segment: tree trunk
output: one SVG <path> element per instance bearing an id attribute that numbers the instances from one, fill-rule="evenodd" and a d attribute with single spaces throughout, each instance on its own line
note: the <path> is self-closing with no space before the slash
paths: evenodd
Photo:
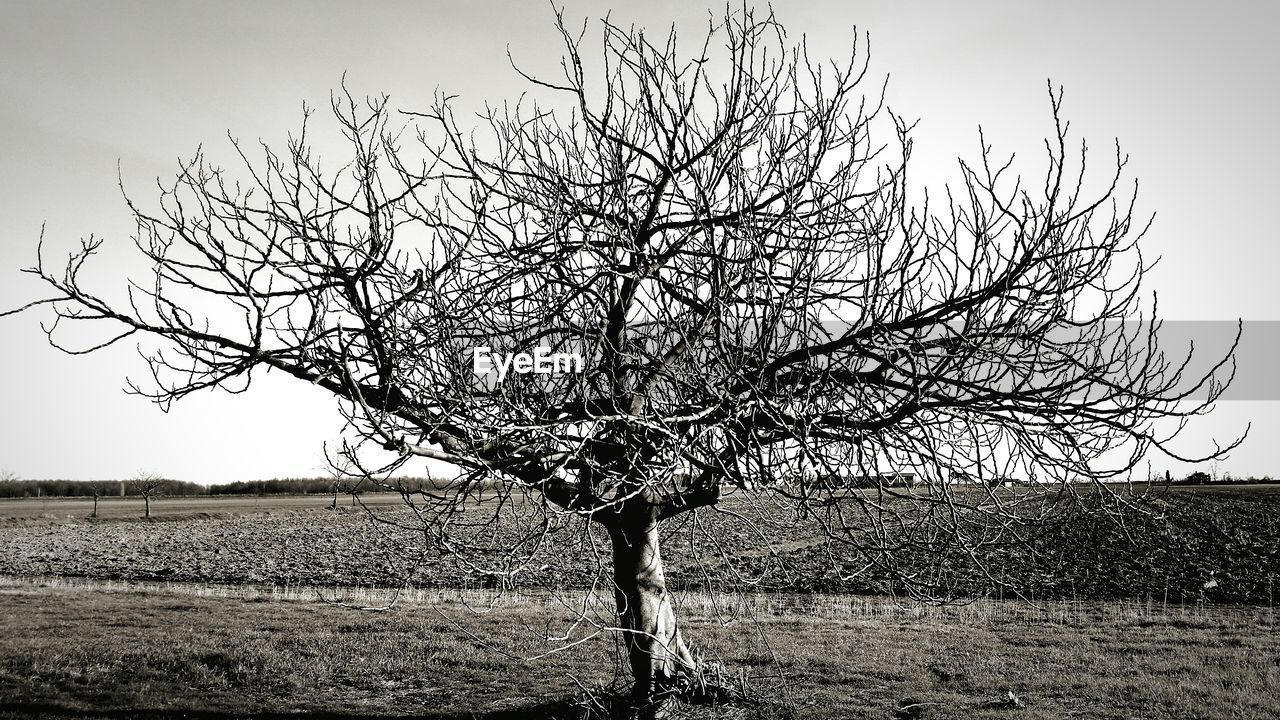
<path id="1" fill-rule="evenodd" d="M 144 494 L 145 512 L 145 517 L 149 518 L 150 514 L 149 509 L 149 496 Z"/>
<path id="2" fill-rule="evenodd" d="M 657 509 L 645 502 L 641 507 L 628 509 L 608 525 L 613 552 L 615 591 L 619 623 L 623 631 L 635 684 L 633 692 L 637 699 L 647 700 L 675 686 L 682 675 L 686 676 L 696 667 L 693 658 L 682 638 L 676 619 L 671 595 L 666 589 L 659 542 Z"/>

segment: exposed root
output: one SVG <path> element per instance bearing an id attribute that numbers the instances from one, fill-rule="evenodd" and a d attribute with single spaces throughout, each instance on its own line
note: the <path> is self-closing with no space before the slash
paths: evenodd
<path id="1" fill-rule="evenodd" d="M 620 680 L 613 686 L 601 687 L 591 691 L 584 690 L 574 703 L 578 711 L 575 720 L 767 720 L 791 718 L 795 715 L 789 708 L 753 693 L 746 673 L 733 673 L 717 662 L 701 662 L 674 678 L 657 685 L 648 696 L 637 696 L 633 687 L 627 689 Z"/>

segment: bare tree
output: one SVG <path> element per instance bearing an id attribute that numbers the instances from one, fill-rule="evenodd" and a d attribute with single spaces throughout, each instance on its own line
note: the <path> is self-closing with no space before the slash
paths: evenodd
<path id="1" fill-rule="evenodd" d="M 98 503 L 99 499 L 104 493 L 106 489 L 106 484 L 101 481 L 89 481 L 88 488 L 93 500 L 93 509 L 90 516 L 94 518 L 98 517 Z"/>
<path id="2" fill-rule="evenodd" d="M 145 507 L 144 517 L 150 518 L 150 502 L 152 498 L 159 495 L 167 481 L 161 476 L 147 472 L 138 472 L 127 483 L 130 489 L 144 499 Z M 95 493 L 95 515 L 97 496 Z"/>
<path id="3" fill-rule="evenodd" d="M 676 519 L 715 548 L 702 519 L 741 518 L 768 549 L 779 539 L 776 506 L 823 527 L 835 549 L 893 574 L 900 589 L 930 596 L 945 590 L 938 573 L 907 569 L 903 556 L 946 559 L 1028 536 L 1068 504 L 1105 508 L 1119 502 L 1103 481 L 1125 477 L 1149 451 L 1194 460 L 1170 444 L 1190 417 L 1207 411 L 1232 367 L 1230 350 L 1203 376 L 1160 351 L 1155 307 L 1139 291 L 1148 263 L 1136 247 L 1147 228 L 1121 186 L 1126 158 L 1116 146 L 1112 168 L 1095 180 L 1084 145 L 1072 150 L 1059 91 L 1050 87 L 1051 128 L 1041 177 L 1024 181 L 981 135 L 977 160 L 958 163 L 958 185 L 927 192 L 909 182 L 912 124 L 882 107 L 881 89 L 862 92 L 867 60 L 857 47 L 845 63 L 814 62 L 770 16 L 744 10 L 715 20 L 691 52 L 680 52 L 675 32 L 657 37 L 606 22 L 595 63 L 560 17 L 564 72 L 549 78 L 519 70 L 540 100 L 489 106 L 475 127 L 443 94 L 424 112 L 393 114 L 385 97 L 360 103 L 344 90 L 331 103 L 350 150 L 338 168 L 325 167 L 309 147 L 310 115 L 284 148 L 234 146 L 243 165 L 240 181 L 197 154 L 150 210 L 129 201 L 137 222 L 136 246 L 156 273 L 129 282 L 127 302 L 112 302 L 85 282 L 102 240 L 90 237 L 59 271 L 40 263 L 30 270 L 54 288 L 51 343 L 68 321 L 115 325 L 101 345 L 143 334 L 159 341 L 145 393 L 162 405 L 214 386 L 243 390 L 257 370 L 282 372 L 336 395 L 353 435 L 340 460 L 376 480 L 415 457 L 448 461 L 465 472 L 448 492 L 403 493 L 437 552 L 468 556 L 508 582 L 571 531 L 601 549 L 616 607 L 611 623 L 625 643 L 639 699 L 666 692 L 695 670 L 665 578 L 661 539 Z M 494 555 L 494 527 L 510 541 Z M 998 486 L 1009 476 L 1023 481 L 1015 492 Z"/>
<path id="4" fill-rule="evenodd" d="M 341 492 L 350 495 L 352 508 L 357 505 L 358 496 L 366 482 L 366 478 L 359 476 L 353 477 L 345 470 L 330 467 L 331 488 L 332 496 L 330 510 L 336 510 L 338 506 L 338 497 Z"/>
<path id="5" fill-rule="evenodd" d="M 340 477 L 334 476 L 331 481 L 332 498 L 330 508 L 332 510 L 336 510 L 338 506 L 338 496 L 343 487 L 343 481 Z"/>

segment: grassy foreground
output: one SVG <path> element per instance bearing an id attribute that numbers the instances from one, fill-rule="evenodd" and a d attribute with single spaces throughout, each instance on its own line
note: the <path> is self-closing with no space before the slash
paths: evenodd
<path id="1" fill-rule="evenodd" d="M 387 613 L 366 613 L 317 601 L 295 592 L 13 579 L 0 579 L 0 609 L 5 627 L 0 646 L 0 717 L 374 717 L 475 718 L 492 720 L 581 717 L 572 700 L 615 679 L 614 640 L 604 634 L 538 660 L 524 659 L 547 651 L 546 630 L 557 632 L 568 611 L 543 599 L 433 591 L 404 597 Z M 1041 606 L 988 602 L 953 608 L 901 606 L 880 598 L 757 596 L 746 600 L 691 594 L 684 604 L 687 632 L 706 655 L 747 676 L 748 700 L 734 708 L 698 708 L 695 717 L 1056 719 L 1061 718 L 1280 718 L 1280 636 L 1271 610 L 1163 607 L 1121 603 Z M 727 610 L 739 618 L 725 625 Z"/>

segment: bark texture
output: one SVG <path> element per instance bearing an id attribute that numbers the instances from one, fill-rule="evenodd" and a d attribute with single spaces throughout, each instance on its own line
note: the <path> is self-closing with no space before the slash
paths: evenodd
<path id="1" fill-rule="evenodd" d="M 657 507 L 646 504 L 628 509 L 609 528 L 613 551 L 615 592 L 619 622 L 623 630 L 630 666 L 635 680 L 634 695 L 638 698 L 649 698 L 675 686 L 681 677 L 690 675 L 696 664 L 683 639 L 677 622 L 671 595 L 666 588 L 659 540 Z"/>

